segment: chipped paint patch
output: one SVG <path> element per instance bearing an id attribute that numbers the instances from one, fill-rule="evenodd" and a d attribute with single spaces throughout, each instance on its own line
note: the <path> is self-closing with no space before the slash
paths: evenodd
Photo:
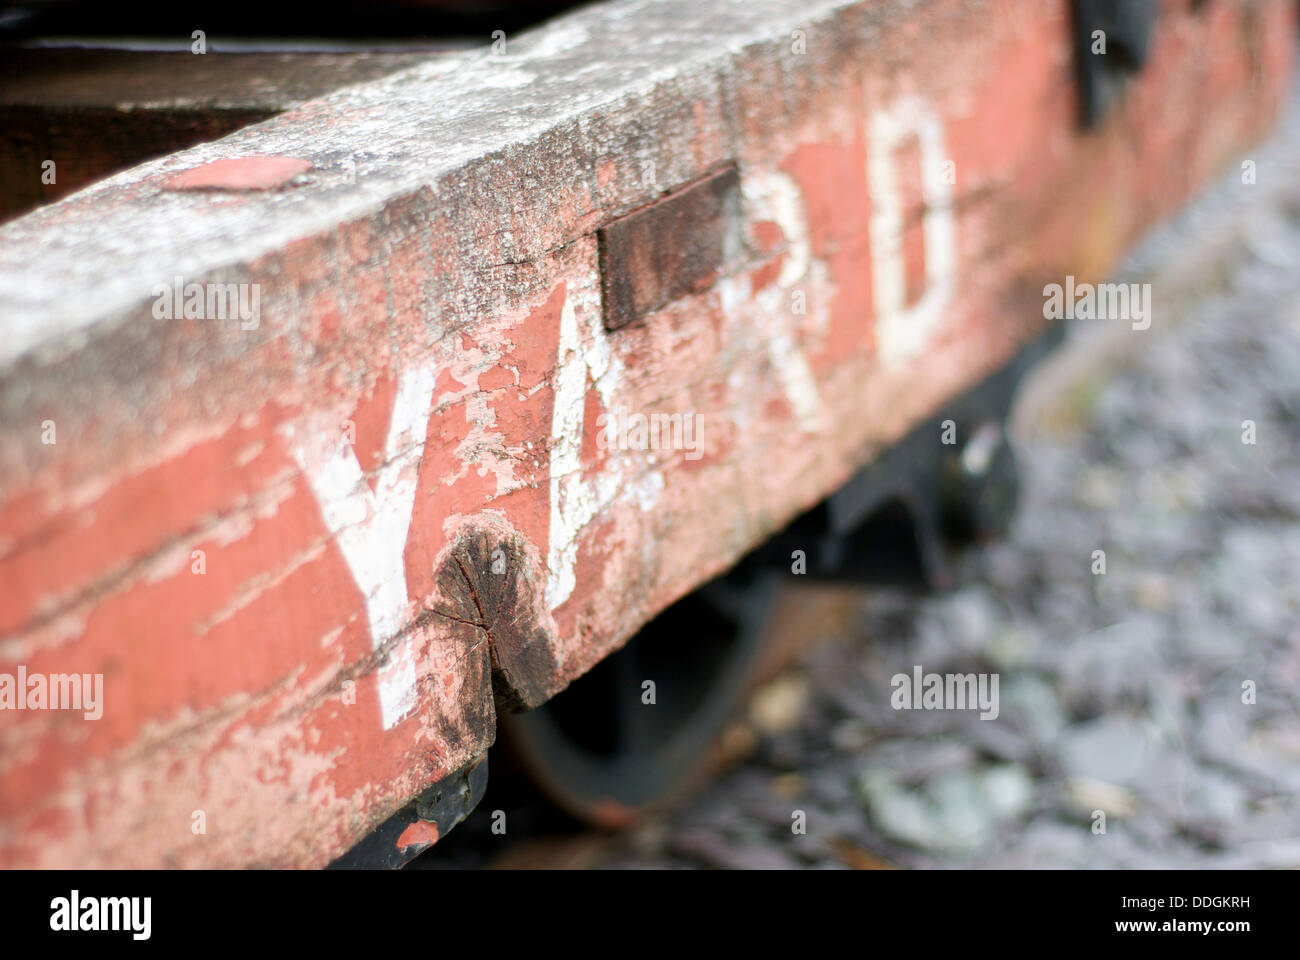
<path id="1" fill-rule="evenodd" d="M 172 177 L 167 184 L 170 190 L 183 190 L 265 191 L 280 187 L 313 168 L 311 160 L 282 156 L 249 156 L 245 157 L 217 159 Z"/>
<path id="2" fill-rule="evenodd" d="M 395 844 L 404 854 L 412 847 L 424 848 L 436 843 L 439 838 L 438 824 L 422 820 L 417 820 L 404 829 Z"/>

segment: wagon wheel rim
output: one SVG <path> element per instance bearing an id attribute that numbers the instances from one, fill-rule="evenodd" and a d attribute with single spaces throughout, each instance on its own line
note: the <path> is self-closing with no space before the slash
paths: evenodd
<path id="1" fill-rule="evenodd" d="M 609 655 L 566 690 L 535 710 L 502 718 L 503 736 L 526 772 L 553 802 L 578 819 L 608 827 L 622 826 L 672 801 L 707 771 L 716 758 L 714 749 L 756 669 L 764 643 L 766 622 L 780 582 L 775 576 L 732 577 L 708 584 L 674 604 L 649 623 L 622 648 Z"/>

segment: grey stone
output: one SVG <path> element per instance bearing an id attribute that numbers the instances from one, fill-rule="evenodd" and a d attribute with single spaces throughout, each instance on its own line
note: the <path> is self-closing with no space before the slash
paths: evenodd
<path id="1" fill-rule="evenodd" d="M 1151 761 L 1156 750 L 1146 729 L 1132 719 L 1121 717 L 1102 717 L 1095 720 L 1070 727 L 1063 733 L 1060 746 L 1060 759 L 1063 770 L 1071 777 L 1092 779 L 1123 786 L 1135 783 L 1145 764 Z"/>

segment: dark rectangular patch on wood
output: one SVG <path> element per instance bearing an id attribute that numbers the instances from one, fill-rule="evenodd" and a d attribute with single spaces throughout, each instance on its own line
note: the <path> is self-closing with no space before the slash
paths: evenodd
<path id="1" fill-rule="evenodd" d="M 651 203 L 606 224 L 597 231 L 605 326 L 612 331 L 644 318 L 648 314 L 688 294 L 702 292 L 712 286 L 723 263 L 725 243 L 738 198 L 739 177 L 736 167 L 729 166 L 673 191 Z"/>

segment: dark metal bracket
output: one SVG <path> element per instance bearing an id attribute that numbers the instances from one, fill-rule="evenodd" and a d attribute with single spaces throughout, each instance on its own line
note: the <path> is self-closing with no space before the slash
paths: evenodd
<path id="1" fill-rule="evenodd" d="M 1075 53 L 1081 120 L 1086 129 L 1095 127 L 1118 101 L 1128 78 L 1142 69 L 1147 58 L 1149 43 L 1156 14 L 1156 0 L 1073 0 L 1072 9 Z"/>
<path id="2" fill-rule="evenodd" d="M 476 807 L 485 792 L 488 778 L 488 757 L 484 755 L 462 769 L 430 786 L 413 801 L 402 808 L 349 851 L 329 865 L 329 869 L 399 869 L 434 844 L 440 836 L 444 836 Z"/>

